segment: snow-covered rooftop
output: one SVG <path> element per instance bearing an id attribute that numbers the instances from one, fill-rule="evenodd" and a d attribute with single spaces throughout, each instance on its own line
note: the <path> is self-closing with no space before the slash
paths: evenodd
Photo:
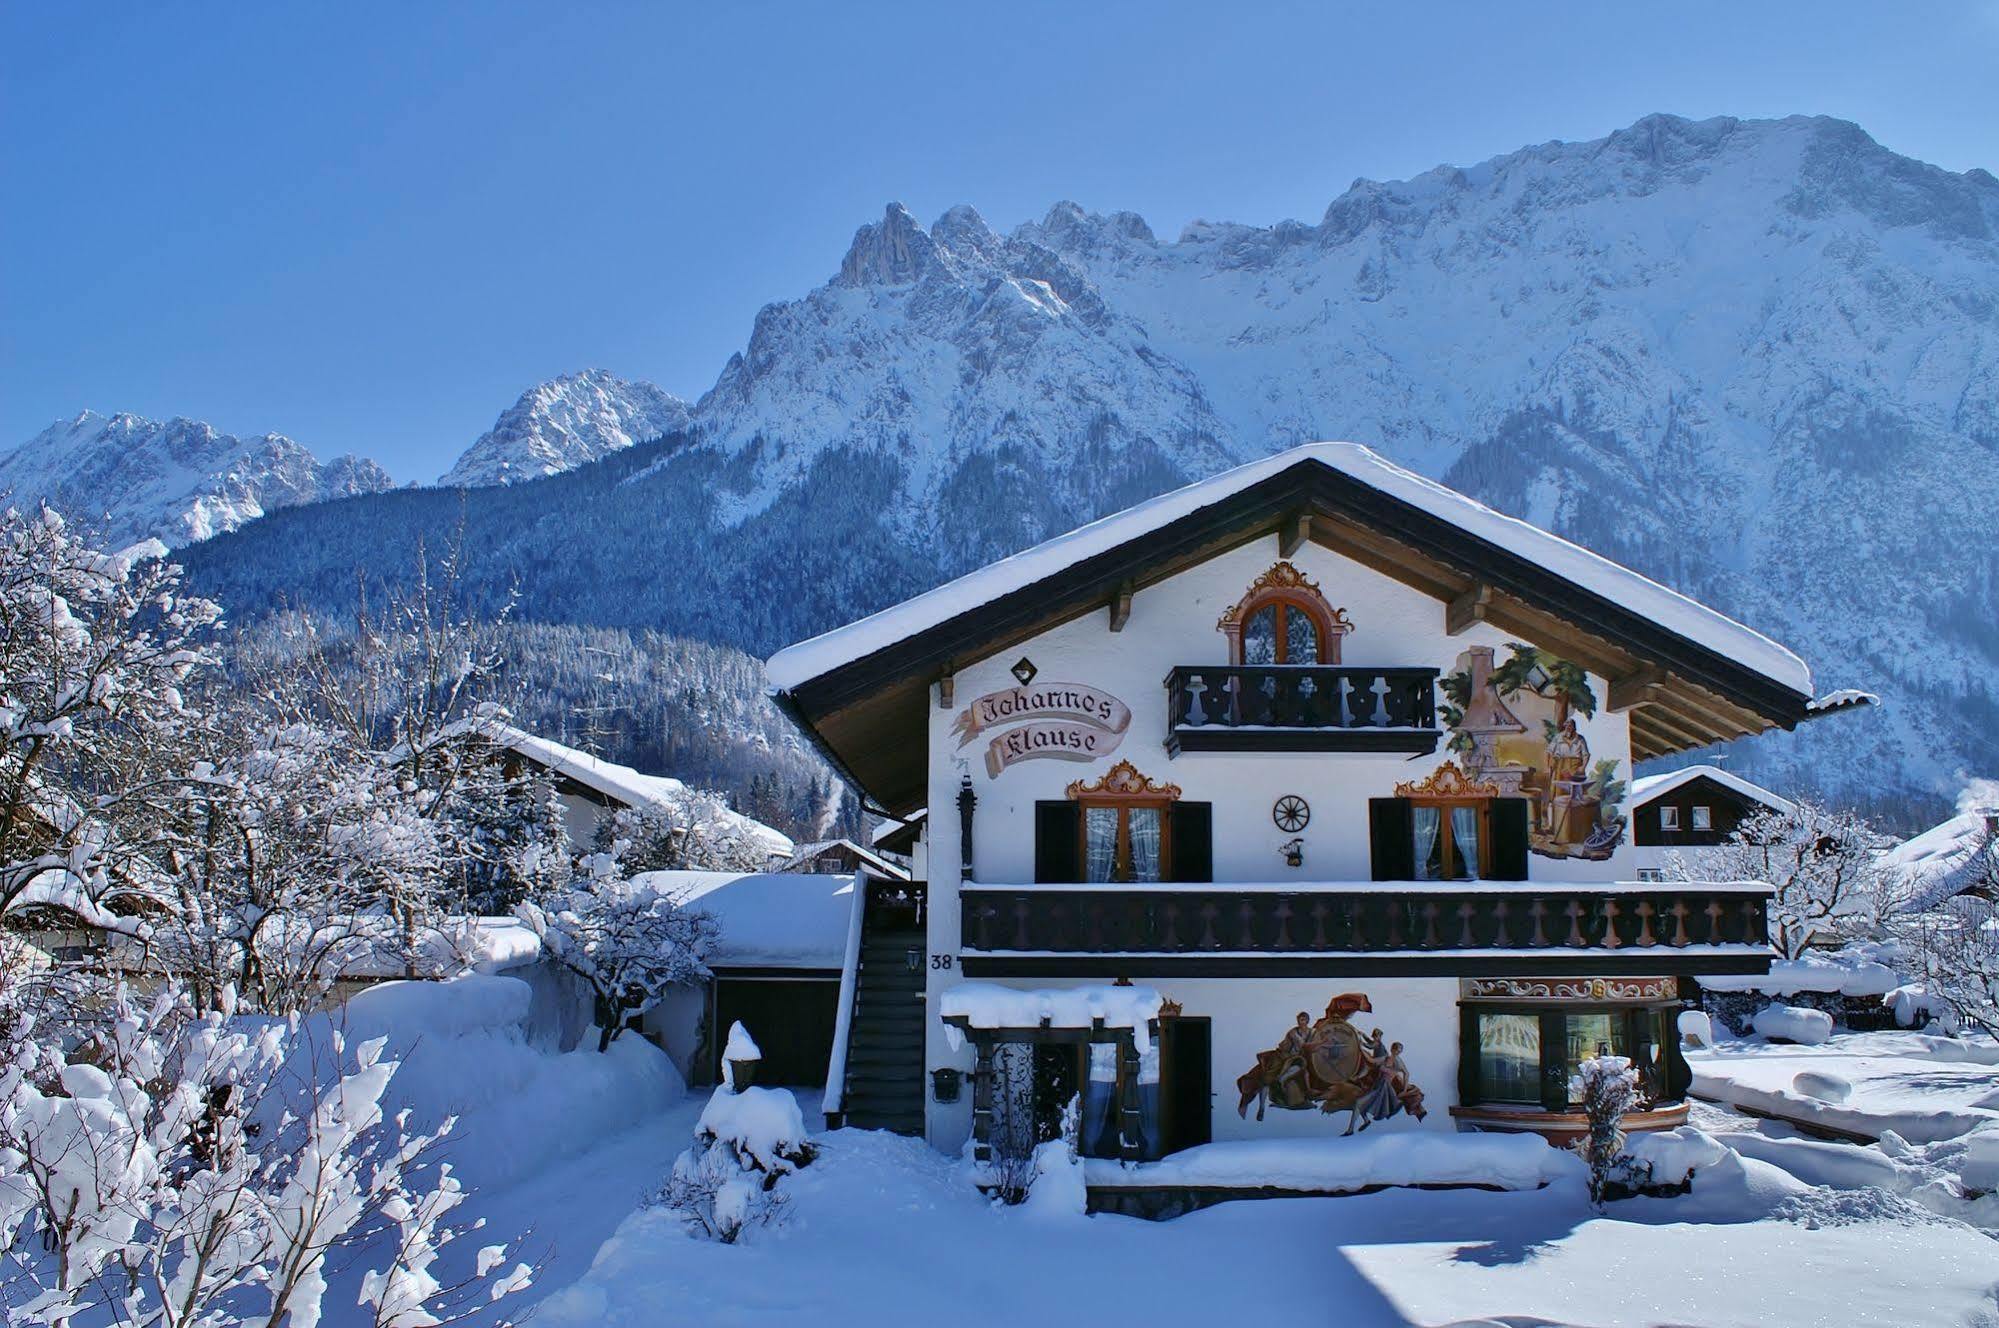
<path id="1" fill-rule="evenodd" d="M 1976 859 L 1981 848 L 1999 858 L 1999 841 L 1988 834 L 1986 810 L 1972 807 L 1884 852 L 1878 861 L 1883 871 L 1904 881 L 1912 891 L 1906 907 L 1914 912 L 1929 908 L 1962 891 L 1975 878 L 1982 866 Z"/>
<path id="2" fill-rule="evenodd" d="M 853 877 L 796 873 L 745 874 L 701 871 L 661 871 L 641 875 L 636 881 L 670 891 L 678 903 L 711 913 L 720 925 L 720 940 L 707 961 L 712 965 L 836 969 L 842 966 L 852 906 Z"/>
<path id="3" fill-rule="evenodd" d="M 1394 464 L 1367 447 L 1349 442 L 1317 442 L 1296 447 L 1178 489 L 1034 546 L 869 617 L 786 648 L 769 659 L 766 672 L 772 687 L 783 692 L 943 623 L 964 612 L 1035 583 L 1077 563 L 1130 542 L 1303 462 L 1316 462 L 1452 524 L 1618 604 L 1785 687 L 1810 696 L 1811 671 L 1801 658 L 1763 635 L 1675 591 L 1592 552 Z"/>
<path id="4" fill-rule="evenodd" d="M 1785 814 L 1795 811 L 1795 803 L 1715 765 L 1697 764 L 1669 772 L 1644 776 L 1633 780 L 1629 786 L 1627 797 L 1632 806 L 1640 805 L 1673 790 L 1698 777 L 1705 777 L 1747 798 Z"/>
<path id="5" fill-rule="evenodd" d="M 888 860 L 869 848 L 864 847 L 849 839 L 839 838 L 798 845 L 779 870 L 787 872 L 796 871 L 827 852 L 842 849 L 852 852 L 860 862 L 876 875 L 889 880 L 908 880 L 910 875 L 907 869 Z"/>
<path id="6" fill-rule="evenodd" d="M 532 761 L 606 797 L 631 806 L 652 806 L 683 814 L 694 792 L 686 784 L 672 777 L 646 774 L 506 724 L 493 723 L 482 726 L 492 739 Z M 742 834 L 763 841 L 772 855 L 788 857 L 794 852 L 793 840 L 770 826 L 723 807 L 715 816 Z"/>

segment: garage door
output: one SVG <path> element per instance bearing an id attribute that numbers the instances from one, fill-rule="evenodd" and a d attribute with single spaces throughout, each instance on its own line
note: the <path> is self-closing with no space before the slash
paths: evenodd
<path id="1" fill-rule="evenodd" d="M 764 1054 L 757 1082 L 766 1085 L 823 1086 L 833 1041 L 839 984 L 837 979 L 734 978 L 718 975 L 716 989 L 716 1030 L 710 1044 L 714 1049 L 710 1070 L 719 1083 L 721 1050 L 732 1022 L 742 1021 Z"/>

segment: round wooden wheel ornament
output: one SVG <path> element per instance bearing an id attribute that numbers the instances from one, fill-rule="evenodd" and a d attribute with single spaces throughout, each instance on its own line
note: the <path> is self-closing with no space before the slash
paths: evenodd
<path id="1" fill-rule="evenodd" d="M 1311 814 L 1308 804 L 1301 798 L 1295 795 L 1284 795 L 1277 800 L 1273 807 L 1272 817 L 1278 828 L 1287 833 L 1298 833 L 1309 823 Z"/>

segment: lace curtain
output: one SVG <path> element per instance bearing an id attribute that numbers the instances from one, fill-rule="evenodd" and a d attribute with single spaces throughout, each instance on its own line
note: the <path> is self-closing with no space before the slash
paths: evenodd
<path id="1" fill-rule="evenodd" d="M 1133 808 L 1128 811 L 1131 863 L 1131 880 L 1138 882 L 1158 882 L 1161 878 L 1161 812 L 1155 808 Z"/>
<path id="2" fill-rule="evenodd" d="M 1478 818 L 1475 808 L 1464 806 L 1454 806 L 1450 810 L 1453 847 L 1455 851 L 1457 873 L 1461 878 L 1475 880 L 1479 878 L 1479 865 Z"/>
<path id="3" fill-rule="evenodd" d="M 1115 874 L 1118 830 L 1118 809 L 1107 807 L 1089 807 L 1084 809 L 1085 843 L 1085 881 L 1092 883 L 1112 882 Z"/>
<path id="4" fill-rule="evenodd" d="M 1419 804 L 1413 808 L 1415 878 L 1419 880 L 1439 879 L 1442 865 L 1435 860 L 1441 825 L 1441 808 Z"/>

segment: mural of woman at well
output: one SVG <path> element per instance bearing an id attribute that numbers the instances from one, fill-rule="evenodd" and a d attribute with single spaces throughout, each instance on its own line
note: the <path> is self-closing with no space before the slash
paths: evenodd
<path id="1" fill-rule="evenodd" d="M 1333 996 L 1319 1020 L 1301 1011 L 1273 1048 L 1257 1055 L 1256 1064 L 1238 1079 L 1239 1115 L 1247 1119 L 1250 1104 L 1256 1104 L 1256 1120 L 1264 1120 L 1267 1108 L 1350 1113 L 1344 1134 L 1354 1134 L 1404 1111 L 1420 1122 L 1427 1114 L 1421 1089 L 1414 1085 L 1402 1057 L 1403 1043 L 1386 1043 L 1379 1027 L 1364 1035 L 1352 1021 L 1354 1014 L 1373 1013 L 1369 998 L 1361 992 Z"/>
<path id="2" fill-rule="evenodd" d="M 1560 657 L 1516 641 L 1504 662 L 1497 661 L 1492 646 L 1471 647 L 1458 657 L 1456 670 L 1438 681 L 1447 703 L 1441 709 L 1452 734 L 1450 743 L 1471 779 L 1497 786 L 1502 796 L 1527 798 L 1531 803 L 1530 846 L 1543 856 L 1608 859 L 1622 840 L 1627 821 L 1618 808 L 1625 789 L 1616 760 L 1595 760 L 1578 718 L 1594 717 L 1598 702 L 1584 669 Z"/>

